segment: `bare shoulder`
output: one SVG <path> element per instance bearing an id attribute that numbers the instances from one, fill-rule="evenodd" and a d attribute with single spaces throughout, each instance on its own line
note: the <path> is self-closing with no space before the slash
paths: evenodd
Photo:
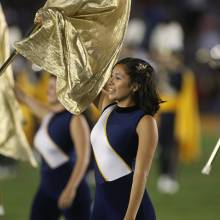
<path id="1" fill-rule="evenodd" d="M 73 115 L 71 119 L 71 125 L 74 125 L 75 123 L 76 126 L 83 123 L 86 123 L 86 119 L 84 115 L 80 114 L 81 115 Z"/>
<path id="2" fill-rule="evenodd" d="M 136 131 L 139 138 L 140 147 L 140 149 L 142 145 L 144 148 L 147 144 L 147 146 L 151 146 L 151 149 L 155 149 L 157 145 L 158 139 L 158 133 L 157 124 L 155 118 L 149 115 L 144 115 L 146 116 L 142 117 L 138 124 Z"/>
<path id="3" fill-rule="evenodd" d="M 138 126 L 141 125 L 148 125 L 146 124 L 150 125 L 151 124 L 156 125 L 157 123 L 156 124 L 156 119 L 150 115 L 144 115 L 140 120 L 138 124 Z"/>
<path id="4" fill-rule="evenodd" d="M 140 120 L 137 126 L 137 131 L 138 133 L 144 130 L 144 131 L 147 130 L 155 130 L 153 129 L 157 130 L 157 123 L 155 118 L 150 115 L 144 115 Z"/>
<path id="5" fill-rule="evenodd" d="M 70 124 L 70 131 L 71 135 L 73 138 L 73 139 L 77 137 L 75 136 L 83 137 L 83 134 L 89 135 L 90 129 L 87 121 L 84 115 L 80 114 L 82 115 L 76 115 L 72 116 Z"/>

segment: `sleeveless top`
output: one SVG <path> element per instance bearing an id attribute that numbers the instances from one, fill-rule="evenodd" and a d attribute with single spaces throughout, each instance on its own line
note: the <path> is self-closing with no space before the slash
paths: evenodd
<path id="1" fill-rule="evenodd" d="M 58 197 L 62 191 L 68 180 L 72 172 L 76 157 L 74 150 L 74 145 L 70 133 L 70 122 L 73 116 L 71 113 L 65 110 L 61 112 L 53 114 L 48 114 L 43 120 L 34 140 L 35 147 L 38 149 L 48 148 L 46 153 L 40 150 L 40 154 L 42 155 L 41 168 L 41 189 L 47 193 L 52 196 Z"/>
<path id="2" fill-rule="evenodd" d="M 97 183 L 102 183 L 108 181 L 113 181 L 117 179 L 133 172 L 133 168 L 137 152 L 138 144 L 138 136 L 136 130 L 139 121 L 145 114 L 145 112 L 137 107 L 137 106 L 122 108 L 115 105 L 109 105 L 103 112 L 101 116 L 91 132 L 91 141 L 93 149 L 95 160 L 95 174 Z"/>

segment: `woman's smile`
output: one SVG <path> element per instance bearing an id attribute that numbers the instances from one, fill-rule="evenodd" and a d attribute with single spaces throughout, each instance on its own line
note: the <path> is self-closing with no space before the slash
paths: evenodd
<path id="1" fill-rule="evenodd" d="M 115 89 L 111 86 L 109 86 L 108 90 L 109 94 L 113 94 L 115 91 Z"/>

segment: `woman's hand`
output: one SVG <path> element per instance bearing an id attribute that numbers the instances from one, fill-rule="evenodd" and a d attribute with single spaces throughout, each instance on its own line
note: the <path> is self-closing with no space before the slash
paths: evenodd
<path id="1" fill-rule="evenodd" d="M 34 22 L 36 24 L 41 24 L 42 26 L 43 20 L 43 16 L 42 15 L 37 13 L 35 17 Z"/>
<path id="2" fill-rule="evenodd" d="M 34 22 L 35 24 L 39 24 L 42 25 L 45 19 L 43 15 L 44 9 L 42 8 L 40 9 L 39 9 L 35 16 Z"/>
<path id="3" fill-rule="evenodd" d="M 72 187 L 68 187 L 68 185 L 63 191 L 60 196 L 58 201 L 58 205 L 60 209 L 65 209 L 71 206 L 71 204 L 72 204 L 76 194 L 76 189 L 75 191 Z"/>

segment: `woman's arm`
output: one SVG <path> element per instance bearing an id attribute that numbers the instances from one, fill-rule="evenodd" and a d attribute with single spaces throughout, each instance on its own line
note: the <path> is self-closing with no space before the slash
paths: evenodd
<path id="1" fill-rule="evenodd" d="M 60 208 L 65 208 L 69 207 L 72 203 L 74 199 L 77 189 L 86 172 L 90 159 L 90 140 L 89 138 L 90 132 L 88 124 L 84 116 L 82 115 L 78 115 L 80 116 L 74 116 L 71 122 L 71 128 L 70 126 L 71 134 L 75 146 L 76 158 L 76 162 L 69 180 L 61 195 L 59 199 L 58 204 Z"/>
<path id="2" fill-rule="evenodd" d="M 22 91 L 18 86 L 15 86 L 15 94 L 17 99 L 21 102 L 28 106 L 30 108 L 34 115 L 41 119 L 51 111 L 51 109 L 47 105 L 42 103 L 30 96 L 29 96 Z"/>
<path id="3" fill-rule="evenodd" d="M 158 134 L 156 122 L 154 118 L 150 116 L 144 116 L 140 121 L 137 127 L 137 132 L 139 139 L 138 150 L 136 158 L 135 170 L 134 173 L 132 186 L 129 203 L 126 214 L 124 220 L 135 220 L 140 204 L 142 200 L 147 180 L 156 148 L 158 139 Z"/>
<path id="4" fill-rule="evenodd" d="M 93 104 L 101 111 L 107 106 L 114 102 L 115 101 L 110 100 L 108 97 L 108 81 L 97 97 L 94 101 Z"/>

